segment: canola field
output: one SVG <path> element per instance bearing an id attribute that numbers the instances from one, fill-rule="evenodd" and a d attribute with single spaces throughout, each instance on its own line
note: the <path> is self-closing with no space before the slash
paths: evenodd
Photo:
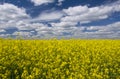
<path id="1" fill-rule="evenodd" d="M 78 39 L 60 40 L 53 39 L 51 40 L 15 40 L 1 39 L 0 42 L 0 79 L 120 79 L 120 40 L 82 40 Z"/>

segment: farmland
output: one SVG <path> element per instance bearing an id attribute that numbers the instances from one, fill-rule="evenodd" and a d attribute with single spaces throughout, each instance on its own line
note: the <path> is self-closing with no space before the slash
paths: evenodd
<path id="1" fill-rule="evenodd" d="M 0 42 L 0 79 L 120 79 L 120 40 L 102 40 L 104 39 L 98 40 L 82 40 L 78 39 L 60 40 L 55 39 L 47 40 L 15 40 L 1 39 Z"/>

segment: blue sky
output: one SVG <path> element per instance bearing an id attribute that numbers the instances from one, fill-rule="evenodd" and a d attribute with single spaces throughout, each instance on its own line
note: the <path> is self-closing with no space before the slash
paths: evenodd
<path id="1" fill-rule="evenodd" d="M 25 38 L 120 38 L 120 0 L 0 0 L 0 37 L 11 37 L 15 38 L 19 36 L 21 36 Z"/>

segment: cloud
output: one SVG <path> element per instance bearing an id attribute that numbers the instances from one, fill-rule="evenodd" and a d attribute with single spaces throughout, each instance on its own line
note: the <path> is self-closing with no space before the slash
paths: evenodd
<path id="1" fill-rule="evenodd" d="M 55 1 L 53 0 L 31 0 L 31 3 L 32 1 L 35 5 L 36 6 L 44 4 L 53 3 Z"/>
<path id="2" fill-rule="evenodd" d="M 14 32 L 20 31 L 21 29 L 28 30 L 32 27 L 29 27 L 29 25 L 30 25 L 28 21 L 28 20 L 32 18 L 27 14 L 25 9 L 23 8 L 19 8 L 16 6 L 12 4 L 6 3 L 2 4 L 4 5 L 0 5 L 0 17 L 1 15 L 0 20 L 0 36 L 5 37 L 12 36 L 12 33 L 14 36 Z"/>
<path id="3" fill-rule="evenodd" d="M 52 28 L 53 32 L 53 35 L 58 38 L 66 36 L 64 37 L 70 37 L 72 34 L 77 28 L 76 25 L 78 24 L 75 22 L 61 22 L 59 23 L 51 23 Z"/>
<path id="4" fill-rule="evenodd" d="M 2 5 L 0 5 L 0 30 L 2 28 L 15 27 L 16 27 L 16 23 L 18 23 L 21 19 L 23 21 L 27 19 L 30 19 L 30 16 L 27 14 L 26 13 L 25 9 L 21 8 L 18 8 L 18 7 L 11 4 L 6 3 Z"/>
<path id="5" fill-rule="evenodd" d="M 120 37 L 120 28 L 119 30 L 120 26 L 120 22 L 116 22 L 114 23 L 102 26 L 88 26 L 90 27 L 86 26 L 75 26 L 77 25 L 73 23 L 73 26 L 72 23 L 60 22 L 62 23 L 52 23 L 52 26 L 54 26 L 50 29 L 54 30 L 52 32 L 53 34 L 52 35 L 59 38 L 62 37 L 69 38 L 73 38 L 71 37 L 76 38 L 120 38 L 119 35 Z"/>
<path id="6" fill-rule="evenodd" d="M 86 23 L 91 22 L 97 20 L 105 19 L 109 17 L 112 13 L 120 11 L 119 6 L 120 8 L 120 6 L 117 2 L 114 6 L 112 5 L 116 3 L 114 3 L 110 5 L 105 5 L 93 7 L 83 6 L 79 6 L 71 7 L 67 9 L 64 9 L 60 11 L 45 11 L 35 18 L 30 17 L 26 12 L 27 11 L 23 8 L 20 8 L 12 4 L 6 3 L 2 5 L 0 5 L 0 37 L 7 37 L 11 36 L 14 37 L 21 36 L 25 38 L 54 38 L 52 37 L 61 38 L 63 37 L 68 38 L 73 38 L 71 37 L 78 38 L 120 38 L 120 21 L 102 26 L 82 26 L 78 24 L 78 22 L 82 23 Z M 46 22 L 48 23 L 43 23 Z"/>
<path id="7" fill-rule="evenodd" d="M 11 4 L 5 3 L 2 5 L 0 5 L 0 10 L 1 14 L 0 12 L 1 19 L 0 17 L 1 21 L 3 19 L 7 19 L 5 18 L 13 20 L 14 19 L 19 18 L 20 20 L 20 17 L 24 18 L 24 19 L 29 17 L 26 13 L 25 9 L 23 8 L 18 8 L 18 7 Z M 9 12 L 9 16 L 8 14 Z"/>
<path id="8" fill-rule="evenodd" d="M 82 32 L 78 30 L 75 31 L 73 36 L 75 37 L 88 38 L 120 38 L 119 35 L 120 37 L 120 28 L 119 30 L 120 26 L 120 22 L 115 22 L 115 23 L 102 26 L 97 26 L 83 27 L 87 30 L 83 32 L 82 30 Z"/>
<path id="9" fill-rule="evenodd" d="M 120 12 L 120 4 L 117 3 L 119 2 L 115 3 L 114 3 L 110 5 L 104 5 L 93 7 L 89 7 L 85 5 L 86 6 L 80 6 L 70 7 L 67 9 L 63 9 L 63 13 L 64 12 L 68 15 L 64 17 L 60 20 L 66 22 L 68 21 L 69 23 L 69 21 L 71 22 L 75 22 L 86 23 L 98 20 L 107 19 L 112 13 L 116 12 Z"/>
<path id="10" fill-rule="evenodd" d="M 88 30 L 92 30 L 90 31 L 97 30 L 99 32 L 113 32 L 111 33 L 120 31 L 120 22 L 115 22 L 115 23 L 104 26 L 91 26 L 86 29 Z"/>
<path id="11" fill-rule="evenodd" d="M 0 34 L 3 33 L 7 32 L 3 29 L 0 29 Z"/>
<path id="12" fill-rule="evenodd" d="M 67 28 L 72 27 L 77 25 L 77 22 L 60 22 L 58 23 L 52 23 L 50 24 L 54 27 L 66 27 Z"/>
<path id="13" fill-rule="evenodd" d="M 4 5 L 0 5 L 0 15 L 2 15 L 0 19 L 0 37 L 7 37 L 11 36 L 12 37 L 16 37 L 21 36 L 25 38 L 40 37 L 38 38 L 44 37 L 48 37 L 46 36 L 50 35 L 50 32 L 52 35 L 52 31 L 50 27 L 49 28 L 47 24 L 39 23 L 33 23 L 36 21 L 30 17 L 23 8 L 18 8 L 17 6 L 10 4 L 2 4 Z M 11 17 L 14 16 L 16 17 Z"/>
<path id="14" fill-rule="evenodd" d="M 38 18 L 34 18 L 37 20 L 47 21 L 58 20 L 63 17 L 64 13 L 60 11 L 54 11 L 52 12 L 44 12 L 39 15 Z"/>
<path id="15" fill-rule="evenodd" d="M 68 9 L 63 9 L 64 12 L 68 15 L 79 15 L 85 13 L 89 10 L 87 6 L 77 6 L 73 7 L 69 7 Z"/>
<path id="16" fill-rule="evenodd" d="M 20 32 L 17 31 L 13 33 L 12 36 L 19 36 L 17 37 L 21 36 L 25 38 L 31 37 L 32 35 L 32 33 L 30 32 L 24 32 L 20 31 Z"/>
<path id="17" fill-rule="evenodd" d="M 58 4 L 56 5 L 61 6 L 62 4 L 62 3 L 66 0 L 58 0 Z"/>
<path id="18" fill-rule="evenodd" d="M 48 37 L 46 36 L 50 35 L 50 32 L 52 35 L 52 31 L 50 27 L 49 28 L 47 24 L 39 23 L 40 22 L 36 23 L 36 19 L 38 18 L 34 19 L 32 18 L 27 14 L 25 9 L 23 8 L 19 8 L 16 6 L 12 4 L 6 3 L 2 5 L 0 5 L 0 17 L 1 15 L 0 20 L 0 37 L 7 37 L 11 36 L 12 37 L 16 37 L 21 36 L 25 38 L 36 37 L 36 38 L 39 37 L 39 38 L 44 37 Z M 56 17 L 58 16 L 56 15 L 57 16 L 53 19 L 56 19 L 61 16 Z M 58 14 L 58 12 L 54 12 L 57 14 Z M 41 20 L 39 17 L 39 21 Z M 53 13 L 49 14 L 52 15 L 52 14 Z"/>

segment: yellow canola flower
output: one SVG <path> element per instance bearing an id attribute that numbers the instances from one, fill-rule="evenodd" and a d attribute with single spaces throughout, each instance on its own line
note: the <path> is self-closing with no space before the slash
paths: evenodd
<path id="1" fill-rule="evenodd" d="M 65 39 L 56 40 L 58 39 L 42 40 L 13 40 L 5 39 L 7 40 L 2 39 L 2 41 L 0 38 L 0 79 L 48 79 L 120 79 L 120 69 L 119 65 L 120 59 L 120 40 L 103 40 L 105 39 L 97 40 L 93 40 L 73 39 L 69 39 L 63 40 Z"/>

